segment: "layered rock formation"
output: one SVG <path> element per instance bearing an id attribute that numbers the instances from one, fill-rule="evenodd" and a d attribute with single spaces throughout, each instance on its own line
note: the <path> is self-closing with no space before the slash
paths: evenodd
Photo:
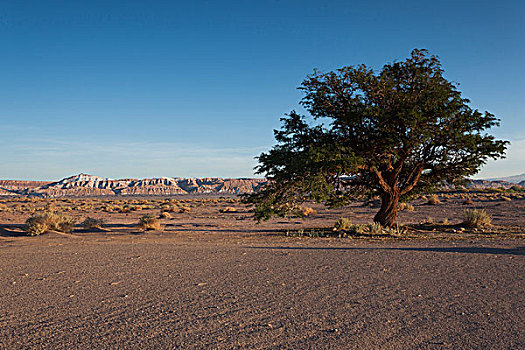
<path id="1" fill-rule="evenodd" d="M 80 196 L 139 195 L 170 195 L 200 193 L 214 193 L 237 194 L 250 193 L 256 190 L 266 180 L 258 179 L 226 179 L 218 178 L 186 179 L 165 177 L 148 179 L 121 179 L 117 180 L 84 174 L 80 174 L 54 182 L 0 180 L 0 195 L 21 195 L 47 197 Z"/>

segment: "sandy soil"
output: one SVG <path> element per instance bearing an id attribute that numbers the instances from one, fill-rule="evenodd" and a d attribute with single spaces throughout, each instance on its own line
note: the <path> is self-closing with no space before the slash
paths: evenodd
<path id="1" fill-rule="evenodd" d="M 51 349 L 93 348 L 98 349 L 160 349 L 164 348 L 273 349 L 525 349 L 524 267 L 525 255 L 523 200 L 477 202 L 474 206 L 487 208 L 498 225 L 512 226 L 510 233 L 503 235 L 450 235 L 443 239 L 381 240 L 338 238 L 307 238 L 285 237 L 279 229 L 331 225 L 336 217 L 346 216 L 357 222 L 369 222 L 377 209 L 358 206 L 332 211 L 319 210 L 318 214 L 304 221 L 278 219 L 257 226 L 239 203 L 221 202 L 194 203 L 190 213 L 173 213 L 172 219 L 162 219 L 163 231 L 140 232 L 133 225 L 144 212 L 159 212 L 156 208 L 128 213 L 103 213 L 94 209 L 67 212 L 78 217 L 103 215 L 108 223 L 106 231 L 86 231 L 78 228 L 71 234 L 48 233 L 37 237 L 24 237 L 19 227 L 28 215 L 21 210 L 0 212 L 0 348 L 11 349 L 42 348 Z M 436 220 L 460 221 L 463 208 L 459 200 L 451 199 L 438 207 L 416 202 L 416 211 L 400 213 L 402 222 L 416 222 L 431 215 Z M 239 208 L 236 213 L 220 213 L 227 205 Z M 17 201 L 5 203 L 14 207 Z"/>

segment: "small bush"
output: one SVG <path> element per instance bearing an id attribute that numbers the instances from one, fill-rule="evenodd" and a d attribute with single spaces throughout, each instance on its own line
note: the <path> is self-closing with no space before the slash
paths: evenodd
<path id="1" fill-rule="evenodd" d="M 465 218 L 463 224 L 469 227 L 476 228 L 481 228 L 486 227 L 491 225 L 492 219 L 490 215 L 484 210 L 473 209 L 471 210 L 467 209 L 465 212 Z"/>
<path id="2" fill-rule="evenodd" d="M 352 227 L 353 226 L 351 222 L 348 218 L 342 217 L 340 218 L 339 218 L 334 226 L 334 230 L 338 231 L 343 230 L 350 230 Z"/>
<path id="3" fill-rule="evenodd" d="M 429 216 L 428 218 L 427 216 L 423 222 L 423 224 L 434 224 L 435 220 L 434 222 L 434 218 L 433 218 Z"/>
<path id="4" fill-rule="evenodd" d="M 47 224 L 43 215 L 36 215 L 27 219 L 25 223 L 25 230 L 28 236 L 36 236 L 44 233 L 49 230 L 49 228 Z"/>
<path id="5" fill-rule="evenodd" d="M 136 226 L 140 229 L 147 230 L 160 230 L 161 226 L 159 220 L 154 216 L 150 214 L 146 214 L 140 218 L 139 222 Z"/>
<path id="6" fill-rule="evenodd" d="M 182 213 L 187 213 L 191 212 L 191 208 L 187 206 L 182 206 L 181 208 L 180 206 L 179 212 Z"/>
<path id="7" fill-rule="evenodd" d="M 300 209 L 300 214 L 305 217 L 308 216 L 317 214 L 317 211 L 315 209 L 307 207 L 305 207 Z"/>
<path id="8" fill-rule="evenodd" d="M 169 203 L 164 203 L 159 207 L 161 208 L 163 212 L 175 212 L 177 208 L 176 205 Z"/>
<path id="9" fill-rule="evenodd" d="M 414 211 L 414 207 L 413 205 L 408 203 L 403 202 L 399 204 L 399 210 L 401 211 L 405 210 L 410 211 Z"/>
<path id="10" fill-rule="evenodd" d="M 159 216 L 159 218 L 163 218 L 170 219 L 172 218 L 172 215 L 168 212 L 166 211 L 162 211 Z"/>
<path id="11" fill-rule="evenodd" d="M 473 199 L 467 198 L 463 203 L 463 205 L 472 205 L 475 203 L 471 200 Z"/>
<path id="12" fill-rule="evenodd" d="M 26 220 L 26 225 L 25 229 L 28 235 L 32 236 L 39 235 L 47 231 L 52 230 L 66 233 L 70 233 L 72 230 L 76 221 L 74 218 L 64 215 L 56 213 L 44 213 L 40 214 L 34 215 Z"/>
<path id="13" fill-rule="evenodd" d="M 373 222 L 369 224 L 368 225 L 368 229 L 370 234 L 379 234 L 383 233 L 383 228 L 380 223 Z"/>
<path id="14" fill-rule="evenodd" d="M 81 224 L 83 228 L 88 229 L 99 229 L 103 227 L 104 225 L 104 219 L 101 218 L 99 219 L 88 217 L 87 217 Z"/>
<path id="15" fill-rule="evenodd" d="M 436 194 L 429 196 L 429 198 L 427 204 L 430 205 L 437 205 L 441 204 L 441 202 Z"/>

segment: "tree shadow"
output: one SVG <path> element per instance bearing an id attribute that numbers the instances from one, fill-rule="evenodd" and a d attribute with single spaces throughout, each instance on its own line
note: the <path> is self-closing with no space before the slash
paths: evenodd
<path id="1" fill-rule="evenodd" d="M 281 247 L 283 246 L 277 247 L 252 246 L 245 248 L 252 249 L 281 250 L 312 250 L 357 251 L 375 251 L 379 250 L 386 251 L 410 251 L 427 252 L 450 253 L 481 254 L 506 255 L 525 255 L 525 246 L 521 246 L 514 248 L 500 248 L 478 247 L 397 247 L 399 248 L 391 247 L 370 247 L 366 248 L 358 247 Z"/>
<path id="2" fill-rule="evenodd" d="M 0 228 L 0 237 L 23 237 L 27 236 L 26 232 L 22 229 L 22 226 L 18 225 L 2 225 Z"/>

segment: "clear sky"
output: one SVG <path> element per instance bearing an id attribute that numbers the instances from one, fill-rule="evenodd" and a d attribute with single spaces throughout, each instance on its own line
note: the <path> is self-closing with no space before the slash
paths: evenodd
<path id="1" fill-rule="evenodd" d="M 279 117 L 297 107 L 302 94 L 296 88 L 315 67 L 325 71 L 362 63 L 378 68 L 389 61 L 405 59 L 413 48 L 426 48 L 441 59 L 447 78 L 460 83 L 460 89 L 472 102 L 473 107 L 492 112 L 502 119 L 502 126 L 492 133 L 512 142 L 507 159 L 487 165 L 478 176 L 491 177 L 525 173 L 525 1 L 461 1 L 306 1 L 46 1 L 2 0 L 0 4 L 0 178 L 56 180 L 80 172 L 115 178 L 128 177 L 192 176 L 252 177 L 255 156 L 274 145 L 272 129 L 280 127 Z"/>

